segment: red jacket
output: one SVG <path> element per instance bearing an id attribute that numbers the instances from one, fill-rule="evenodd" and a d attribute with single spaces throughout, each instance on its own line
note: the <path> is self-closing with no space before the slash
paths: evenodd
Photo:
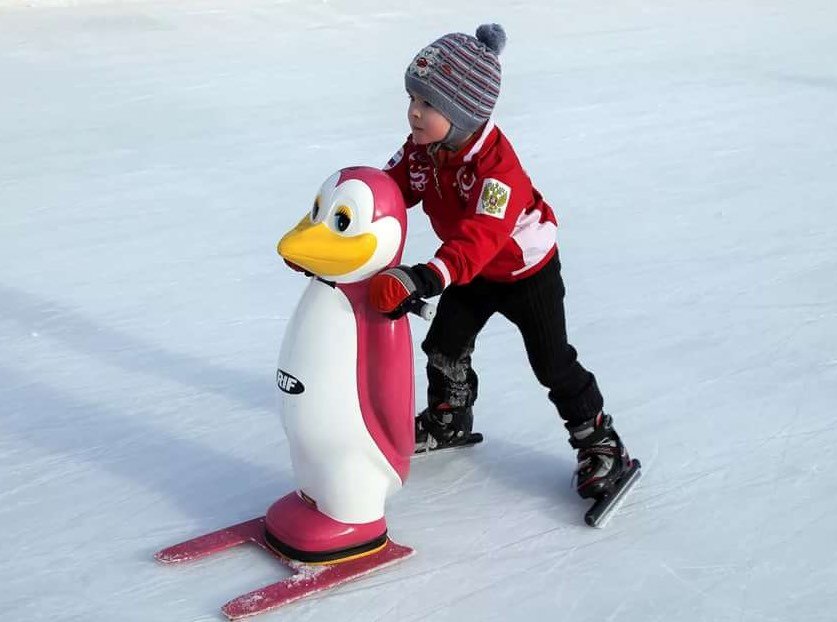
<path id="1" fill-rule="evenodd" d="M 535 272 L 555 254 L 557 221 L 552 210 L 532 184 L 509 142 L 490 120 L 483 130 L 457 152 L 428 152 L 427 146 L 414 145 L 411 136 L 383 169 L 398 183 L 409 207 L 421 202 L 434 230 L 442 242 L 430 264 L 441 273 L 446 285 L 467 283 L 478 275 L 490 280 L 508 282 L 518 280 Z"/>

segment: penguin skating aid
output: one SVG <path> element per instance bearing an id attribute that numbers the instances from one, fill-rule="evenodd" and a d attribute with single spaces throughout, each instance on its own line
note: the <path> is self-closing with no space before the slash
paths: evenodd
<path id="1" fill-rule="evenodd" d="M 414 551 L 389 540 L 384 512 L 386 498 L 404 485 L 414 447 L 414 377 L 412 343 L 408 318 L 388 319 L 368 305 L 368 281 L 376 272 L 400 263 L 406 231 L 406 207 L 397 185 L 382 171 L 363 166 L 341 170 L 324 182 L 310 212 L 278 243 L 279 254 L 288 262 L 317 277 L 311 278 L 286 328 L 276 373 L 277 394 L 297 487 L 274 503 L 264 516 L 204 535 L 157 552 L 160 563 L 173 564 L 198 559 L 249 542 L 272 554 L 295 571 L 293 577 L 232 600 L 222 608 L 227 617 L 236 619 L 267 611 L 365 575 L 409 557 Z M 414 309 L 425 318 L 432 316 L 432 306 Z M 380 369 L 386 369 L 386 385 L 379 382 Z"/>

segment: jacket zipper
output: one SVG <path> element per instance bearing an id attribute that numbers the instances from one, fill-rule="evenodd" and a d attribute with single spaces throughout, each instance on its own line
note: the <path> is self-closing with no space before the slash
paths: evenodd
<path id="1" fill-rule="evenodd" d="M 440 200 L 442 197 L 441 189 L 438 174 L 438 167 L 435 156 L 435 151 L 428 150 L 432 163 L 432 171 L 434 179 L 435 187 Z"/>

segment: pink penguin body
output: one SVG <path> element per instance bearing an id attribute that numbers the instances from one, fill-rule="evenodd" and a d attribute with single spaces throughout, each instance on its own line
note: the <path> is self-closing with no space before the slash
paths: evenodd
<path id="1" fill-rule="evenodd" d="M 280 255 L 320 277 L 311 280 L 287 326 L 277 371 L 281 413 L 299 491 L 279 500 L 267 514 L 268 533 L 290 554 L 326 554 L 380 541 L 386 532 L 384 509 L 386 498 L 402 486 L 409 471 L 409 459 L 413 449 L 414 383 L 412 343 L 408 319 L 390 320 L 368 306 L 368 281 L 377 271 L 400 262 L 406 230 L 406 210 L 397 186 L 381 170 L 365 168 L 354 168 L 341 171 L 324 182 L 311 213 L 279 243 Z"/>

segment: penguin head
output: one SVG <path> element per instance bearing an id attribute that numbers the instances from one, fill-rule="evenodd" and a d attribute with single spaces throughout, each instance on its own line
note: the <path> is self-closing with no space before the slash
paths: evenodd
<path id="1" fill-rule="evenodd" d="M 367 167 L 350 167 L 338 171 L 323 183 L 310 210 L 294 228 L 283 236 L 277 247 L 278 253 L 285 259 L 324 279 L 340 283 L 362 282 L 382 269 L 398 264 L 402 255 L 407 222 L 406 206 L 398 185 L 383 170 Z"/>

